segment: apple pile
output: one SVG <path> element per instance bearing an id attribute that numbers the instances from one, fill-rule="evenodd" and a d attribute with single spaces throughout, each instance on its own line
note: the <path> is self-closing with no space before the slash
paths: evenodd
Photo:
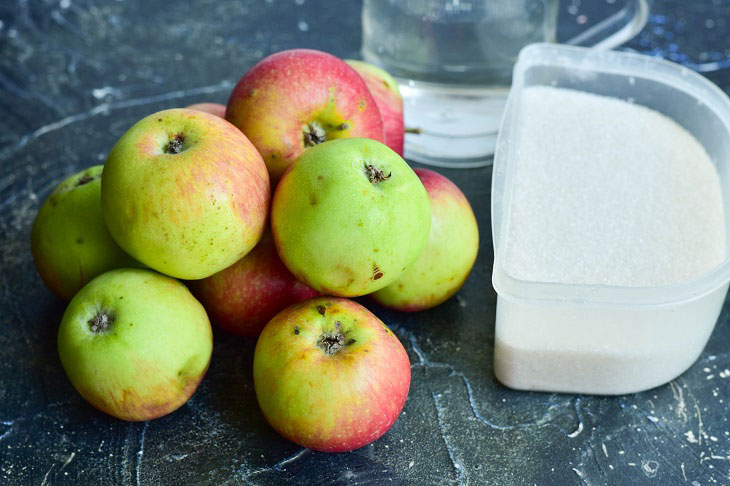
<path id="1" fill-rule="evenodd" d="M 403 159 L 403 105 L 396 83 L 385 71 L 360 61 L 345 61 L 321 51 L 297 49 L 271 54 L 249 69 L 233 89 L 227 106 L 206 103 L 152 113 L 132 126 L 114 145 L 104 166 L 91 167 L 62 182 L 41 206 L 33 226 L 31 248 L 39 274 L 52 291 L 69 302 L 57 333 L 60 360 L 74 388 L 93 406 L 123 420 L 151 420 L 176 410 L 192 396 L 209 366 L 213 347 L 211 323 L 231 333 L 258 338 L 254 356 L 254 384 L 260 408 L 270 425 L 283 436 L 306 447 L 333 452 L 357 449 L 381 437 L 394 423 L 406 402 L 411 376 L 409 357 L 396 336 L 370 310 L 347 298 L 368 295 L 380 304 L 400 311 L 430 309 L 452 296 L 462 285 L 477 258 L 478 232 L 472 209 L 461 191 L 446 178 L 429 170 L 411 169 Z"/>

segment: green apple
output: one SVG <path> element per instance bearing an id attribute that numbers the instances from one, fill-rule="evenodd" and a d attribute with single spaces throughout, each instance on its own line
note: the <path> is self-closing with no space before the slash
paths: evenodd
<path id="1" fill-rule="evenodd" d="M 342 296 L 357 296 L 371 293 L 393 282 L 418 258 L 427 241 L 431 219 L 430 205 L 425 188 L 413 171 L 400 156 L 382 143 L 369 139 L 337 139 L 320 144 L 305 151 L 283 176 L 275 192 L 272 208 L 272 228 L 279 255 L 286 266 L 298 279 L 321 293 Z"/>
<path id="2" fill-rule="evenodd" d="M 31 248 L 33 259 L 39 274 L 49 289 L 64 300 L 70 300 L 77 291 L 96 276 L 111 269 L 125 267 L 138 267 L 142 265 L 125 253 L 116 243 L 110 234 L 104 221 L 101 205 L 101 177 L 103 166 L 98 165 L 88 168 L 68 178 L 59 184 L 48 197 L 40 208 L 33 225 L 31 239 Z"/>
<path id="3" fill-rule="evenodd" d="M 79 291 L 69 304 L 62 319 L 58 335 L 58 350 L 62 364 L 72 384 L 85 400 L 100 410 L 120 419 L 135 421 L 149 420 L 168 414 L 183 405 L 195 391 L 208 367 L 212 350 L 212 330 L 207 316 L 202 306 L 180 282 L 152 271 L 140 269 L 117 269 L 100 275 Z"/>
<path id="4" fill-rule="evenodd" d="M 431 308 L 445 301 L 460 289 L 473 267 L 477 254 L 479 242 L 479 235 L 476 220 L 470 204 L 460 189 L 447 178 L 433 171 L 422 169 L 414 169 L 428 193 L 431 202 L 432 220 L 429 240 L 419 259 L 401 276 L 388 286 L 372 294 L 373 299 L 384 306 L 403 311 L 416 311 Z"/>
<path id="5" fill-rule="evenodd" d="M 316 450 L 332 452 L 348 451 L 369 444 L 384 434 L 398 418 L 406 400 L 411 378 L 410 360 L 398 338 L 378 318 L 358 303 L 343 298 L 321 297 L 308 300 L 290 307 L 279 313 L 266 325 L 258 339 L 254 355 L 253 375 L 257 398 L 265 418 L 277 432 L 291 441 Z"/>
<path id="6" fill-rule="evenodd" d="M 266 166 L 256 149 L 238 129 L 220 117 L 202 111 L 187 109 L 172 109 L 156 113 L 139 121 L 122 136 L 110 152 L 103 172 L 101 193 L 104 216 L 110 232 L 119 245 L 132 256 L 152 268 L 170 276 L 188 279 L 205 278 L 229 266 L 241 258 L 257 244 L 263 232 L 270 201 L 270 186 Z"/>

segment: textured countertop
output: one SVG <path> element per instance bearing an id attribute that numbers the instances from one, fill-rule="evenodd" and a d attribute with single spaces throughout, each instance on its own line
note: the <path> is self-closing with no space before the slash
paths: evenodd
<path id="1" fill-rule="evenodd" d="M 103 162 L 114 141 L 134 122 L 153 111 L 207 100 L 225 103 L 232 86 L 247 68 L 270 52 L 297 47 L 319 48 L 343 57 L 357 57 L 360 39 L 359 3 L 300 0 L 164 2 L 68 0 L 52 1 L 4 0 L 0 5 L 0 446 L 0 484 L 385 484 L 507 484 L 511 485 L 636 484 L 730 484 L 730 314 L 726 305 L 705 352 L 691 369 L 667 385 L 643 393 L 614 397 L 515 392 L 498 385 L 492 373 L 492 359 L 496 294 L 491 287 L 492 247 L 489 216 L 491 169 L 439 170 L 457 183 L 472 203 L 481 231 L 480 254 L 472 274 L 457 297 L 426 313 L 406 315 L 367 305 L 397 333 L 409 353 L 413 367 L 412 388 L 401 417 L 383 438 L 355 452 L 339 454 L 314 453 L 280 438 L 267 424 L 258 408 L 252 384 L 253 340 L 217 333 L 211 367 L 195 396 L 174 414 L 146 423 L 124 423 L 98 412 L 83 401 L 66 379 L 56 352 L 56 330 L 65 305 L 48 292 L 35 272 L 29 249 L 30 227 L 39 205 L 58 182 L 82 168 Z M 689 2 L 656 0 L 648 26 L 627 48 L 682 62 L 706 75 L 728 93 L 730 89 L 730 5 L 727 0 Z M 612 1 L 579 2 L 563 1 L 560 22 L 562 39 L 616 7 Z"/>

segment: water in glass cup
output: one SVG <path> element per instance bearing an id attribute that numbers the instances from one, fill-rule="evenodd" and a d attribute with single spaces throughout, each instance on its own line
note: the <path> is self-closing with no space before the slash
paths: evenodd
<path id="1" fill-rule="evenodd" d="M 507 93 L 511 83 L 512 70 L 520 49 L 533 42 L 552 42 L 556 40 L 558 0 L 364 0 L 362 15 L 363 35 L 362 53 L 365 60 L 382 67 L 392 74 L 398 82 L 404 99 L 405 123 L 410 132 L 406 134 L 405 154 L 407 158 L 428 164 L 449 167 L 476 167 L 490 165 Z M 640 13 L 646 16 L 646 10 L 630 11 L 628 17 L 635 25 L 604 40 L 618 46 L 643 26 Z M 603 22 L 601 33 L 614 24 L 630 25 L 620 16 L 616 20 Z M 646 0 L 636 0 L 636 4 L 643 4 Z"/>

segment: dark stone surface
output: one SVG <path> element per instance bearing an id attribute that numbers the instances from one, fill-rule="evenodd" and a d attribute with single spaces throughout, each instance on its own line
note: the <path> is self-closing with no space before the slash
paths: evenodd
<path id="1" fill-rule="evenodd" d="M 94 410 L 72 389 L 61 368 L 54 338 L 65 305 L 50 294 L 37 276 L 29 252 L 30 225 L 41 202 L 59 181 L 84 167 L 102 162 L 113 143 L 133 122 L 159 109 L 210 100 L 224 103 L 233 84 L 259 57 L 289 47 L 317 47 L 345 58 L 359 55 L 359 3 L 306 0 L 245 2 L 227 0 L 172 2 L 66 0 L 56 1 L 7 0 L 0 3 L 0 405 L 0 484 L 365 484 L 663 484 L 730 484 L 730 352 L 730 314 L 726 306 L 705 352 L 690 370 L 669 384 L 644 393 L 613 398 L 510 391 L 496 383 L 491 366 L 496 296 L 491 286 L 492 248 L 489 215 L 491 169 L 443 172 L 466 192 L 478 217 L 482 240 L 477 265 L 459 295 L 432 311 L 407 316 L 370 306 L 401 337 L 413 363 L 412 389 L 401 418 L 383 438 L 356 452 L 332 455 L 307 451 L 277 436 L 265 422 L 257 406 L 252 385 L 253 340 L 218 334 L 210 371 L 192 400 L 172 415 L 147 423 L 123 423 Z M 726 1 L 673 1 L 656 2 L 650 23 L 628 47 L 674 59 L 703 72 L 727 92 L 730 88 L 730 4 Z M 598 0 L 590 7 L 575 0 L 562 3 L 562 38 L 616 6 Z"/>

